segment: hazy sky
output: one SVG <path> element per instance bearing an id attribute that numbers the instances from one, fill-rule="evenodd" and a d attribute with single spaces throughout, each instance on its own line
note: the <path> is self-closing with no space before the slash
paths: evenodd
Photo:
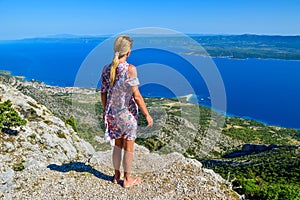
<path id="1" fill-rule="evenodd" d="M 246 33 L 261 34 L 300 35 L 300 0 L 181 0 L 141 0 L 137 1 L 129 0 L 118 1 L 112 0 L 108 1 L 94 0 L 12 0 L 0 0 L 0 39 L 9 39 L 35 37 L 59 34 L 96 35 L 113 34 L 135 28 L 148 27 L 159 27 L 171 29 L 185 33 L 214 34 L 241 34 Z"/>

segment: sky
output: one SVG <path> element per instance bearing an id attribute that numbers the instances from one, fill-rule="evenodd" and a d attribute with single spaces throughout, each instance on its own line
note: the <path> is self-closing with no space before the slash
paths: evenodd
<path id="1" fill-rule="evenodd" d="M 96 0 L 0 0 L 0 40 L 39 37 L 61 34 L 88 35 L 99 35 L 114 34 L 136 28 L 151 27 L 158 27 L 170 29 L 187 34 L 253 34 L 276 35 L 300 35 L 300 1 L 298 0 L 186 0 L 150 0 L 146 1 L 140 0 L 136 1 L 132 0 L 120 1 L 112 0 L 108 1 Z"/>

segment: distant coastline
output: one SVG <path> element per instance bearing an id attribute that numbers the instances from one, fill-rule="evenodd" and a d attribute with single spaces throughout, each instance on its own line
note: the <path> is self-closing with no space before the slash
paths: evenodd
<path id="1" fill-rule="evenodd" d="M 240 34 L 242 35 L 216 35 L 194 34 L 186 34 L 202 46 L 212 58 L 246 59 L 252 58 L 263 59 L 269 59 L 292 60 L 300 61 L 300 36 L 270 35 Z M 94 36 L 86 35 L 81 36 L 66 34 L 62 34 L 60 35 L 56 35 L 45 37 L 28 38 L 12 40 L 0 40 L 0 43 L 20 42 L 52 42 L 56 43 L 63 42 L 86 42 L 95 43 L 95 46 L 99 44 L 106 39 L 113 35 Z M 159 35 L 149 37 L 142 34 L 138 37 L 144 37 L 148 40 L 155 39 L 161 39 L 162 45 L 169 45 L 177 41 L 173 37 L 166 35 Z M 190 51 L 193 55 L 197 55 L 197 52 Z M 185 48 L 192 50 L 194 47 L 187 47 Z"/>

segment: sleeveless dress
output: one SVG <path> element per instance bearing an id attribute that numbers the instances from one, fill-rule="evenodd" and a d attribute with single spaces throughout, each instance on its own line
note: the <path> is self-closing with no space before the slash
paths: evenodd
<path id="1" fill-rule="evenodd" d="M 104 67 L 101 78 L 101 93 L 107 93 L 107 102 L 105 110 L 104 119 L 105 127 L 106 129 L 104 138 L 105 140 L 122 138 L 128 140 L 135 140 L 136 138 L 137 125 L 138 115 L 138 107 L 133 97 L 131 86 L 139 86 L 139 81 L 137 77 L 131 78 L 127 77 L 129 65 L 127 62 L 124 62 L 119 64 L 117 68 L 115 82 L 111 88 L 110 83 L 110 72 L 111 64 Z"/>

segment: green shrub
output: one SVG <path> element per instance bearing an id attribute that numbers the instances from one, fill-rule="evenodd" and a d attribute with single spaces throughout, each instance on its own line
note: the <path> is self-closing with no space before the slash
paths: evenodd
<path id="1" fill-rule="evenodd" d="M 22 119 L 14 108 L 12 108 L 12 104 L 10 100 L 8 100 L 0 104 L 0 128 L 6 127 L 8 128 L 18 126 L 26 125 L 26 120 Z"/>
<path id="2" fill-rule="evenodd" d="M 22 171 L 24 168 L 23 162 L 26 162 L 23 160 L 18 163 L 15 163 L 12 167 L 13 170 L 16 171 Z"/>
<path id="3" fill-rule="evenodd" d="M 74 118 L 75 117 L 72 117 L 68 118 L 66 121 L 65 119 L 65 123 L 71 126 L 75 132 L 78 132 L 77 125 L 76 127 L 76 122 Z"/>
<path id="4" fill-rule="evenodd" d="M 36 139 L 36 134 L 34 132 L 33 134 L 29 135 L 30 138 L 34 140 Z"/>

